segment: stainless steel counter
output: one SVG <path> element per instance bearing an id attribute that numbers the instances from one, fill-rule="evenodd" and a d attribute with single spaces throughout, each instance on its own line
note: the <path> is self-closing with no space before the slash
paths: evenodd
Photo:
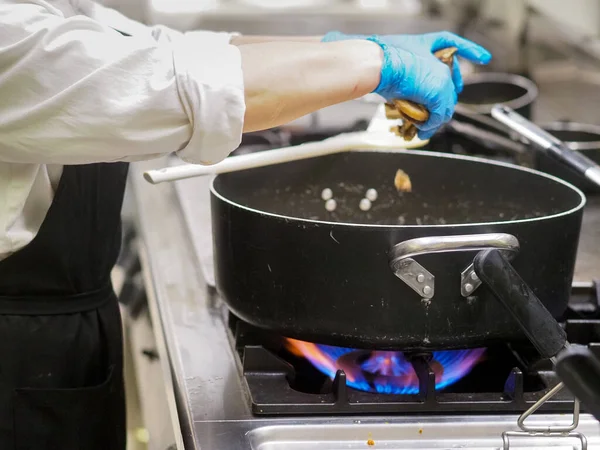
<path id="1" fill-rule="evenodd" d="M 589 282 L 595 280 L 600 280 L 600 197 L 590 197 L 588 201 L 584 215 L 576 265 L 575 278 L 575 282 Z"/>
<path id="2" fill-rule="evenodd" d="M 360 417 L 307 417 L 283 419 L 259 418 L 252 416 L 222 317 L 223 305 L 207 286 L 196 250 L 207 246 L 208 229 L 207 180 L 200 178 L 177 182 L 185 196 L 189 226 L 186 222 L 174 183 L 152 186 L 143 180 L 141 171 L 167 165 L 164 159 L 132 165 L 130 178 L 136 211 L 135 215 L 142 243 L 142 261 L 152 321 L 159 343 L 158 348 L 169 390 L 174 400 L 171 413 L 177 418 L 181 432 L 180 449 L 225 450 L 245 449 L 262 450 L 310 450 L 368 449 L 367 440 L 372 439 L 378 448 L 394 449 L 459 448 L 484 450 L 502 448 L 501 431 L 516 430 L 516 416 Z M 600 255 L 594 249 L 600 247 L 600 203 L 596 202 L 586 215 L 579 278 L 598 277 L 597 269 L 600 265 Z M 583 415 L 578 430 L 588 435 L 590 449 L 600 448 L 600 426 L 589 416 Z M 533 423 L 569 423 L 569 416 L 554 415 L 532 419 Z M 527 441 L 529 448 L 549 448 L 552 442 L 540 437 Z"/>

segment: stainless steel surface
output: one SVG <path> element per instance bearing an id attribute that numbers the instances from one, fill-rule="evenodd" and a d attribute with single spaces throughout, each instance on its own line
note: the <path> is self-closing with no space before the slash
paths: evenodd
<path id="1" fill-rule="evenodd" d="M 578 401 L 574 402 L 574 408 L 573 421 L 570 425 L 560 426 L 554 426 L 550 425 L 542 426 L 536 425 L 531 427 L 524 422 L 541 407 L 545 403 L 557 394 L 564 388 L 564 384 L 561 382 L 553 388 L 529 409 L 520 416 L 517 422 L 517 424 L 521 430 L 528 432 L 552 433 L 557 432 L 559 433 L 572 431 L 576 429 L 579 423 L 580 409 L 580 405 Z"/>
<path id="2" fill-rule="evenodd" d="M 473 251 L 493 248 L 510 252 L 515 252 L 519 250 L 519 243 L 516 237 L 505 233 L 488 233 L 484 234 L 436 236 L 416 238 L 401 242 L 395 245 L 390 251 L 391 265 L 395 262 L 403 259 L 425 254 L 455 252 L 458 251 Z"/>
<path id="3" fill-rule="evenodd" d="M 585 177 L 587 178 L 598 186 L 600 186 L 600 167 L 591 167 L 585 171 Z"/>
<path id="4" fill-rule="evenodd" d="M 586 282 L 600 279 L 600 196 L 594 196 L 587 199 L 587 205 L 584 211 L 580 240 L 576 262 L 574 281 Z"/>
<path id="5" fill-rule="evenodd" d="M 208 287 L 202 273 L 200 260 L 206 256 L 196 254 L 196 250 L 208 247 L 197 242 L 210 242 L 210 217 L 208 199 L 208 179 L 200 178 L 153 186 L 143 180 L 142 171 L 167 165 L 163 159 L 133 164 L 130 176 L 136 210 L 136 218 L 144 251 L 143 263 L 154 327 L 160 330 L 157 346 L 162 362 L 168 365 L 181 432 L 181 438 L 185 449 L 217 450 L 257 449 L 264 450 L 310 450 L 368 449 L 367 439 L 374 439 L 377 448 L 396 449 L 442 449 L 453 448 L 496 450 L 502 446 L 501 433 L 507 430 L 518 431 L 517 415 L 475 416 L 298 417 L 292 418 L 257 418 L 252 415 L 237 365 L 222 317 L 223 305 Z M 588 226 L 584 228 L 583 243 L 587 237 L 587 273 L 597 273 L 600 266 L 600 252 L 594 250 L 600 241 L 600 203 L 596 202 L 588 216 Z M 578 429 L 589 438 L 590 448 L 600 448 L 600 426 L 590 415 L 583 414 Z M 558 425 L 565 424 L 565 418 L 559 415 L 542 415 L 531 419 L 533 423 Z M 543 436 L 538 436 L 527 442 L 531 448 L 547 449 L 554 442 Z M 185 218 L 180 201 L 187 205 Z M 595 230 L 588 227 L 595 223 Z"/>
<path id="6" fill-rule="evenodd" d="M 395 275 L 403 281 L 419 294 L 428 299 L 433 298 L 435 289 L 434 276 L 421 265 L 412 259 L 412 257 L 425 254 L 461 251 L 474 251 L 488 249 L 500 249 L 508 258 L 512 258 L 519 249 L 519 243 L 516 237 L 503 233 L 490 233 L 486 234 L 425 237 L 412 239 L 397 244 L 390 250 L 390 266 Z M 481 284 L 481 280 L 477 277 L 472 263 L 460 273 L 461 281 L 461 295 L 468 298 Z M 424 280 L 419 280 L 420 273 L 424 276 Z"/>
<path id="7" fill-rule="evenodd" d="M 491 111 L 493 117 L 502 123 L 536 144 L 545 149 L 549 149 L 556 145 L 562 145 L 562 142 L 552 135 L 535 124 L 529 121 L 505 105 L 495 105 Z"/>
<path id="8" fill-rule="evenodd" d="M 501 436 L 503 432 L 502 426 L 508 426 L 513 418 L 507 420 L 476 416 L 472 417 L 459 416 L 450 422 L 447 417 L 441 418 L 409 417 L 404 420 L 392 420 L 388 423 L 378 423 L 370 420 L 356 419 L 353 424 L 341 425 L 335 422 L 319 424 L 294 424 L 262 427 L 249 432 L 250 447 L 245 447 L 254 450 L 325 450 L 360 449 L 413 450 L 454 449 L 477 450 L 499 450 L 503 446 Z M 577 439 L 572 437 L 557 442 L 556 438 L 541 434 L 525 439 L 515 439 L 519 449 L 544 450 L 551 448 L 566 450 L 574 450 L 581 447 L 575 445 Z M 536 418 L 535 422 L 541 424 L 548 420 L 562 426 L 566 421 L 544 416 Z M 583 434 L 594 434 L 594 427 L 582 422 L 579 427 Z M 600 442 L 593 437 L 589 442 L 590 448 L 596 449 Z"/>
<path id="9" fill-rule="evenodd" d="M 391 262 L 391 267 L 394 274 L 424 299 L 430 299 L 434 297 L 435 293 L 435 276 L 432 274 L 420 264 L 411 258 L 400 258 Z"/>
<path id="10" fill-rule="evenodd" d="M 178 198 L 182 212 L 185 218 L 185 226 L 191 237 L 191 243 L 202 273 L 203 278 L 208 286 L 215 287 L 215 282 L 213 252 L 212 233 L 212 218 L 210 206 L 210 186 L 212 177 L 199 177 L 192 180 L 181 181 L 173 184 L 175 189 L 178 194 Z M 183 164 L 183 161 L 171 159 L 170 164 Z M 189 195 L 189 189 L 195 190 L 195 195 Z M 204 230 L 202 233 L 196 230 Z"/>
<path id="11" fill-rule="evenodd" d="M 170 414 L 168 394 L 165 388 L 165 381 L 161 365 L 161 361 L 150 355 L 156 352 L 156 335 L 152 327 L 149 311 L 142 311 L 140 315 L 133 316 L 125 308 L 122 314 L 124 326 L 128 353 L 125 359 L 130 365 L 130 379 L 136 384 L 126 393 L 129 407 L 131 398 L 138 398 L 137 406 L 128 417 L 128 425 L 131 419 L 138 423 L 137 428 L 142 428 L 146 430 L 150 440 L 143 450 L 166 450 L 177 441 L 175 435 L 180 426 L 174 427 L 174 421 Z"/>
<path id="12" fill-rule="evenodd" d="M 468 267 L 461 272 L 461 295 L 466 298 L 470 296 L 482 283 L 476 273 L 474 269 L 474 265 L 470 264 Z"/>
<path id="13" fill-rule="evenodd" d="M 570 438 L 574 438 L 579 440 L 581 444 L 581 450 L 587 450 L 588 446 L 588 441 L 585 435 L 579 432 L 575 431 L 579 426 L 580 414 L 580 400 L 575 398 L 573 414 L 573 422 L 569 425 L 536 425 L 530 426 L 524 422 L 549 400 L 561 391 L 566 386 L 561 382 L 553 388 L 519 417 L 517 424 L 522 431 L 517 432 L 513 431 L 507 431 L 502 434 L 504 450 L 510 450 L 510 437 L 519 437 L 535 438 L 541 434 L 549 438 L 559 439 Z"/>

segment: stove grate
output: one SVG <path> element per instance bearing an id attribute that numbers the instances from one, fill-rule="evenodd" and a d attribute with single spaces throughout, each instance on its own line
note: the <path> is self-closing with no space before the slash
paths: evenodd
<path id="1" fill-rule="evenodd" d="M 435 373 L 430 364 L 431 358 L 428 354 L 411 355 L 410 360 L 419 380 L 419 393 L 406 395 L 380 394 L 360 391 L 347 387 L 345 371 L 338 370 L 333 381 L 322 375 L 305 360 L 286 353 L 281 336 L 252 326 L 229 313 L 229 326 L 241 367 L 253 414 L 268 416 L 327 415 L 427 414 L 520 413 L 531 407 L 560 383 L 549 361 L 540 359 L 532 347 L 511 348 L 507 345 L 487 349 L 487 361 L 482 362 L 466 377 L 448 389 L 436 391 Z M 572 301 L 562 321 L 571 342 L 588 345 L 600 358 L 600 309 L 595 290 L 587 292 L 576 291 Z M 574 397 L 566 390 L 562 390 L 540 408 L 540 412 L 568 413 L 573 411 Z"/>

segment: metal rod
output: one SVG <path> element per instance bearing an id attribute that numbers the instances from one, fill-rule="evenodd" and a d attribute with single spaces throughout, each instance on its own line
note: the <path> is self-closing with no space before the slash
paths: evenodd
<path id="1" fill-rule="evenodd" d="M 540 428 L 527 426 L 524 422 L 542 406 L 549 400 L 564 388 L 564 383 L 561 382 L 553 388 L 541 398 L 530 408 L 519 417 L 517 424 L 521 430 L 525 432 L 542 433 L 564 433 L 573 431 L 579 424 L 579 420 L 580 404 L 578 399 L 575 399 L 574 406 L 573 421 L 571 425 L 565 426 L 559 426 Z"/>
<path id="2" fill-rule="evenodd" d="M 523 431 L 506 431 L 502 433 L 503 445 L 503 450 L 510 450 L 510 442 L 509 438 L 512 436 L 529 437 L 538 437 L 541 435 L 548 438 L 567 438 L 569 437 L 579 439 L 581 443 L 581 450 L 587 450 L 587 439 L 583 434 L 573 431 L 579 426 L 580 408 L 580 402 L 578 398 L 574 398 L 573 421 L 570 425 L 564 426 L 528 427 L 524 422 L 549 400 L 564 388 L 564 383 L 560 382 L 543 396 L 518 418 L 517 425 Z"/>
<path id="3" fill-rule="evenodd" d="M 503 444 L 503 450 L 510 450 L 510 437 L 539 437 L 539 434 L 533 433 L 513 431 L 509 431 L 502 434 Z M 581 443 L 580 450 L 588 450 L 588 445 L 586 436 L 578 432 L 571 432 L 569 433 L 563 433 L 551 436 L 545 435 L 547 437 L 551 437 L 567 439 L 568 438 L 574 439 L 578 439 Z"/>

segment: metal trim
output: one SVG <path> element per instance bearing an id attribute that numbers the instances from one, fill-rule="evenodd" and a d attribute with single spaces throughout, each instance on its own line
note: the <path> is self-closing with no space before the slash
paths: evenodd
<path id="1" fill-rule="evenodd" d="M 513 109 L 519 109 L 536 100 L 539 94 L 539 89 L 536 83 L 529 79 L 520 75 L 510 73 L 496 72 L 480 72 L 465 77 L 464 86 L 487 83 L 499 83 L 516 85 L 528 91 L 520 97 L 501 103 Z M 469 104 L 458 102 L 455 109 L 459 113 L 469 113 L 490 114 L 492 108 L 495 103 L 477 104 Z"/>
<path id="2" fill-rule="evenodd" d="M 486 226 L 496 225 L 538 222 L 542 222 L 571 214 L 585 207 L 587 198 L 579 188 L 557 177 L 544 172 L 503 162 L 477 157 L 411 149 L 412 150 L 395 150 L 385 151 L 386 153 L 391 151 L 398 154 L 404 154 L 417 155 L 425 157 L 443 158 L 465 160 L 496 166 L 506 167 L 515 170 L 529 173 L 552 180 L 569 188 L 579 195 L 580 201 L 577 205 L 567 210 L 551 215 L 515 220 L 488 222 L 439 224 L 435 225 L 427 225 L 428 228 L 440 229 L 488 225 Z M 320 225 L 329 225 L 341 227 L 383 228 L 394 229 L 423 228 L 423 225 L 398 225 L 364 224 L 348 222 L 336 222 L 324 220 L 316 220 L 280 214 L 245 206 L 222 195 L 215 186 L 215 182 L 220 175 L 213 177 L 210 183 L 210 191 L 212 195 L 224 202 L 237 208 L 254 213 L 283 220 Z M 383 152 L 380 150 L 374 150 L 356 149 L 355 152 Z"/>
<path id="3" fill-rule="evenodd" d="M 542 124 L 541 128 L 549 132 L 554 132 L 566 131 L 579 132 L 598 135 L 598 140 L 594 141 L 562 141 L 572 150 L 577 151 L 600 150 L 600 126 L 591 124 L 576 122 L 565 122 L 558 121 Z"/>
<path id="4" fill-rule="evenodd" d="M 421 237 L 401 242 L 393 246 L 390 252 L 390 262 L 391 264 L 399 260 L 425 254 L 450 252 L 461 251 L 474 251 L 492 248 L 500 250 L 513 251 L 518 251 L 520 247 L 518 239 L 514 236 L 506 233 L 487 233 L 483 234 Z"/>
<path id="5" fill-rule="evenodd" d="M 389 253 L 389 265 L 394 274 L 424 298 L 432 299 L 435 291 L 434 275 L 411 258 L 419 255 L 463 251 L 476 251 L 488 249 L 497 249 L 505 253 L 508 258 L 512 259 L 520 249 L 519 241 L 515 236 L 504 233 L 490 233 L 484 234 L 424 237 L 416 238 L 401 242 L 392 247 Z M 482 283 L 476 274 L 472 263 L 461 272 L 461 296 L 470 297 Z M 417 279 L 420 275 L 422 280 Z M 426 286 L 430 288 L 425 291 Z"/>

